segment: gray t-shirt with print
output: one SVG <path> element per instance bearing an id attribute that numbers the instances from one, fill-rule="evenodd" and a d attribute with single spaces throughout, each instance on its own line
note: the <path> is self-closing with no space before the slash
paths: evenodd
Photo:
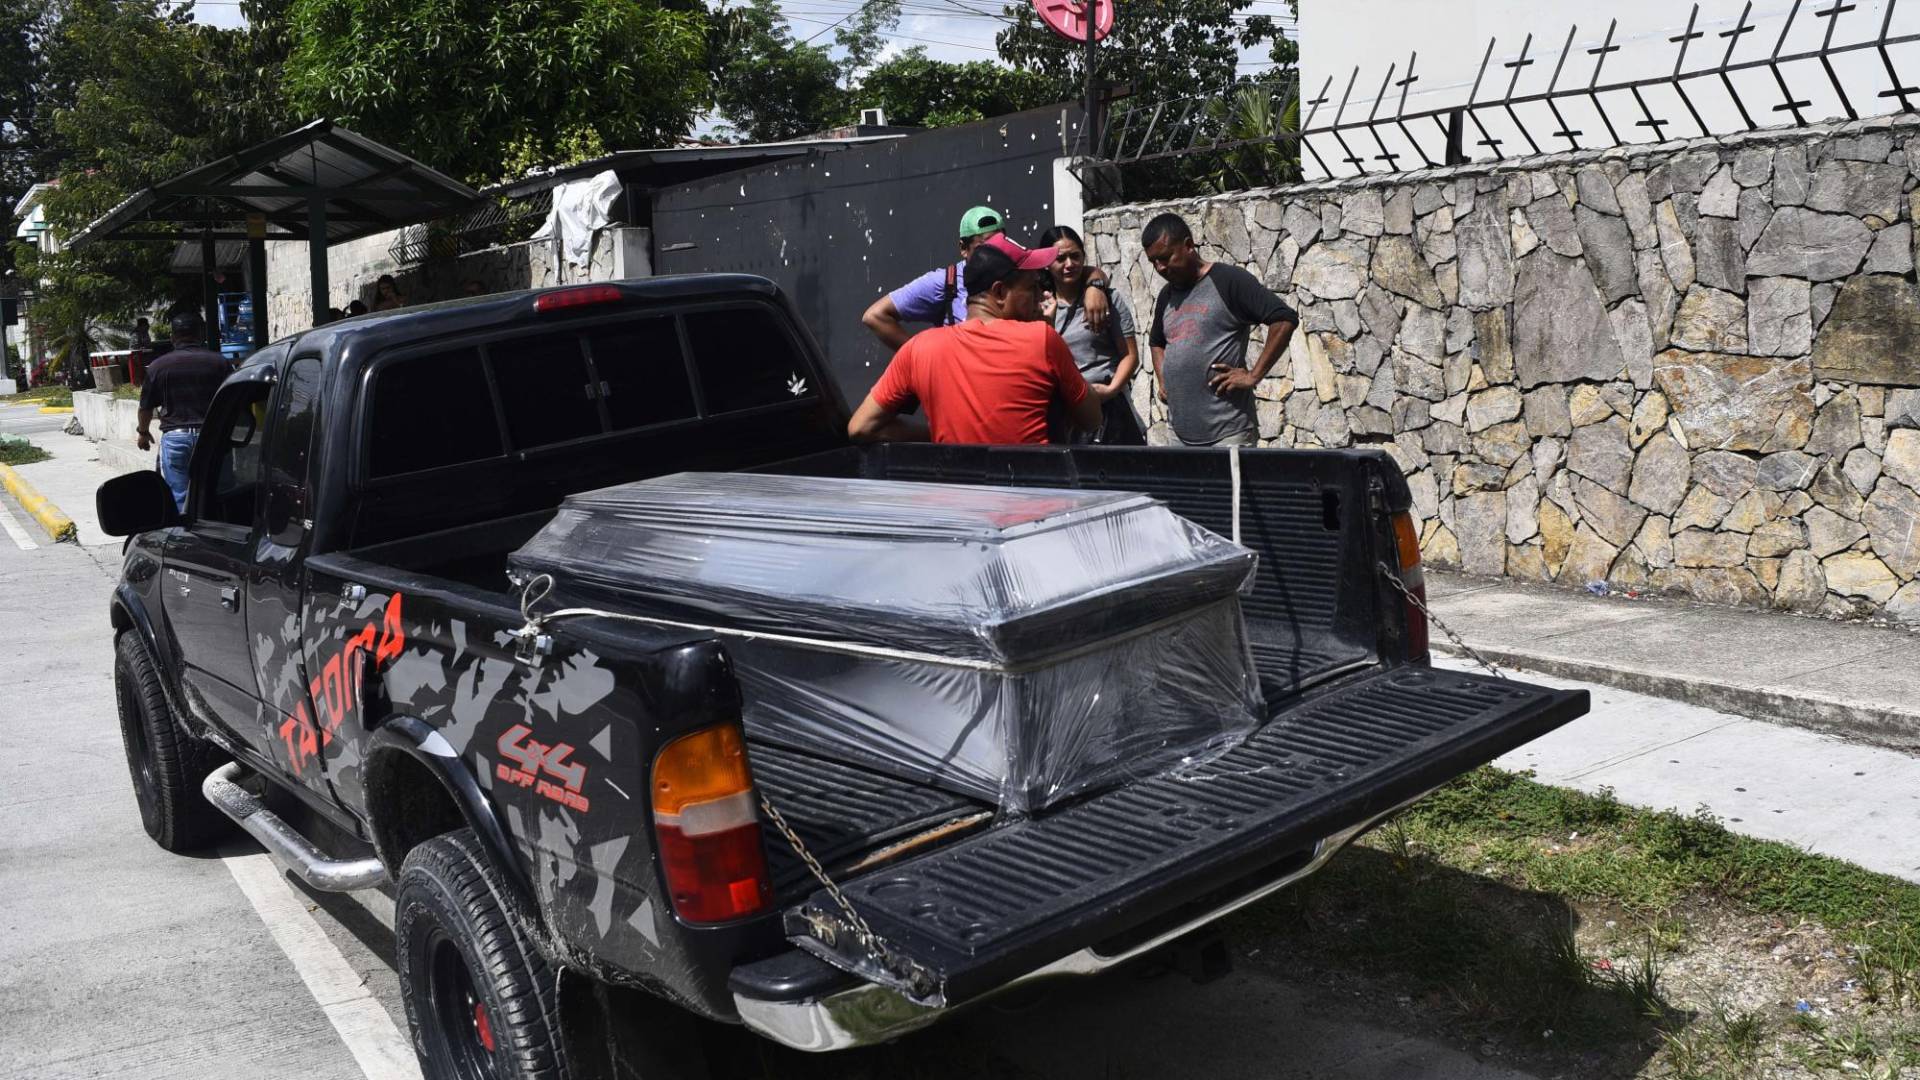
<path id="1" fill-rule="evenodd" d="M 1299 322 L 1297 313 L 1244 269 L 1216 262 L 1189 290 L 1167 285 L 1158 296 L 1149 344 L 1164 349 L 1162 369 L 1158 374 L 1166 389 L 1171 423 L 1178 438 L 1187 445 L 1212 445 L 1226 438 L 1258 431 L 1252 390 L 1219 396 L 1208 383 L 1214 363 L 1244 369 L 1251 327 L 1283 321 Z"/>
<path id="2" fill-rule="evenodd" d="M 1053 316 L 1054 327 L 1066 342 L 1083 377 L 1090 383 L 1107 383 L 1115 376 L 1120 358 L 1125 355 L 1126 343 L 1136 332 L 1136 326 L 1129 306 L 1121 295 L 1108 291 L 1110 313 L 1105 333 L 1096 335 L 1087 324 L 1084 307 L 1078 303 L 1059 302 Z"/>

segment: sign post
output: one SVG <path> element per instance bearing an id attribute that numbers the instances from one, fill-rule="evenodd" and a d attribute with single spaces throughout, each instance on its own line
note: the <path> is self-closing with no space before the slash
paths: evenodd
<path id="1" fill-rule="evenodd" d="M 1096 73 L 1097 43 L 1111 33 L 1115 20 L 1114 0 L 1033 0 L 1035 10 L 1045 24 L 1057 34 L 1071 41 L 1084 43 L 1085 97 L 1083 125 L 1087 136 L 1086 156 L 1090 158 L 1098 154 L 1099 132 L 1099 106 Z"/>

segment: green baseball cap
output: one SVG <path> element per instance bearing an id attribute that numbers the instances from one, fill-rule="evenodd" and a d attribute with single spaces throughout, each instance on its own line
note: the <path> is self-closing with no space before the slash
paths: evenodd
<path id="1" fill-rule="evenodd" d="M 963 240 L 1004 231 L 1004 215 L 990 207 L 976 206 L 966 211 L 961 218 L 959 228 L 959 238 Z"/>

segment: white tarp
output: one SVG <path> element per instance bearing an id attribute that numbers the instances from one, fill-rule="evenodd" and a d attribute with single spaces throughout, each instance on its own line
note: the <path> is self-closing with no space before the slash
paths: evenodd
<path id="1" fill-rule="evenodd" d="M 584 267 L 589 265 L 594 235 L 597 231 L 611 223 L 611 208 L 621 192 L 621 184 L 615 171 L 607 170 L 587 179 L 561 184 L 554 189 L 552 208 L 545 222 L 534 235 L 537 240 L 551 238 L 557 228 L 565 260 L 575 266 Z"/>

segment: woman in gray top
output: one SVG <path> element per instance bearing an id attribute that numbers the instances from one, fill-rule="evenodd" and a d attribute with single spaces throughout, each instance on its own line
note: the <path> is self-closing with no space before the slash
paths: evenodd
<path id="1" fill-rule="evenodd" d="M 1126 398 L 1125 388 L 1139 365 L 1134 320 L 1129 306 L 1119 291 L 1109 288 L 1110 314 L 1104 332 L 1097 333 L 1088 326 L 1082 301 L 1086 282 L 1086 252 L 1081 236 L 1069 226 L 1055 226 L 1041 234 L 1040 243 L 1055 247 L 1056 257 L 1051 269 L 1053 281 L 1051 321 L 1069 347 L 1091 393 L 1101 401 L 1105 421 L 1097 432 L 1074 431 L 1071 442 L 1142 445 L 1145 440 Z"/>

